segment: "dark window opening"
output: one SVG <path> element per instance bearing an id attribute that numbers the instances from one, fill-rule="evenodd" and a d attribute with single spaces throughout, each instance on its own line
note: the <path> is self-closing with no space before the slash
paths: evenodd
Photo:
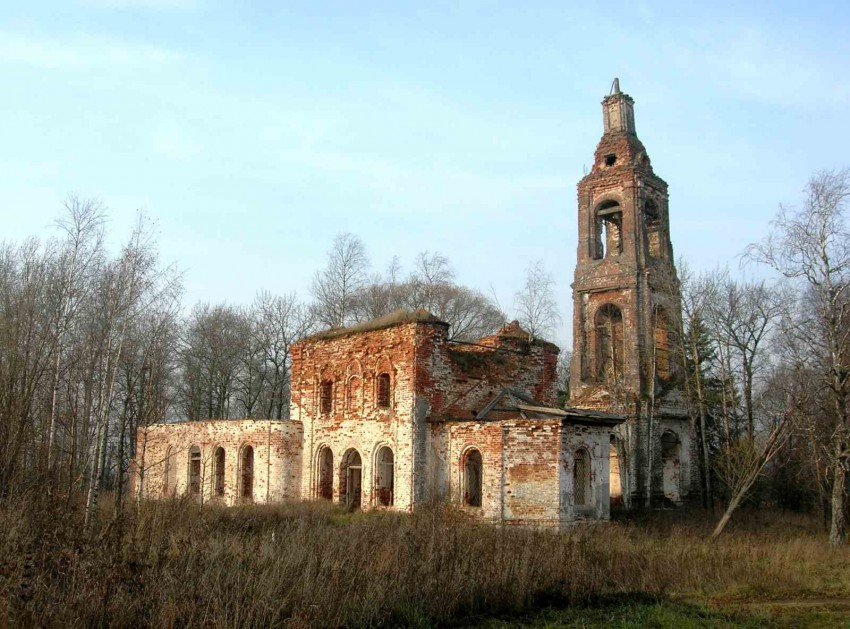
<path id="1" fill-rule="evenodd" d="M 599 309 L 596 315 L 595 327 L 596 335 L 596 375 L 598 381 L 609 384 L 614 384 L 622 379 L 624 368 L 624 331 L 622 314 L 619 308 L 611 304 L 606 304 Z"/>
<path id="2" fill-rule="evenodd" d="M 464 458 L 463 473 L 463 490 L 464 488 L 463 502 L 466 506 L 475 507 L 482 507 L 482 477 L 483 465 L 481 452 L 476 449 L 472 449 L 467 452 Z"/>
<path id="3" fill-rule="evenodd" d="M 591 472 L 590 457 L 587 449 L 581 448 L 575 452 L 573 469 L 574 489 L 574 502 L 575 506 L 581 507 L 590 505 L 592 492 L 591 483 Z"/>
<path id="4" fill-rule="evenodd" d="M 242 451 L 241 462 L 241 496 L 244 500 L 249 502 L 253 500 L 254 472 L 254 452 L 252 446 L 245 446 Z"/>
<path id="5" fill-rule="evenodd" d="M 388 447 L 382 447 L 378 452 L 377 459 L 375 488 L 376 490 L 376 501 L 379 506 L 392 506 L 394 502 L 394 457 L 392 449 Z"/>
<path id="6" fill-rule="evenodd" d="M 216 496 L 224 496 L 225 490 L 225 449 L 219 446 L 216 451 L 214 460 L 215 468 L 215 472 L 214 476 L 215 480 L 215 484 L 214 491 Z"/>
<path id="7" fill-rule="evenodd" d="M 332 412 L 333 392 L 333 383 L 329 380 L 321 381 L 320 390 L 320 412 L 324 414 L 328 414 Z"/>
<path id="8" fill-rule="evenodd" d="M 617 158 L 616 154 L 609 154 L 605 156 L 605 165 L 611 167 L 609 166 L 613 166 L 616 162 Z"/>
<path id="9" fill-rule="evenodd" d="M 333 496 L 333 454 L 330 448 L 325 447 L 320 451 L 319 458 L 319 462 L 318 489 L 317 493 L 320 499 L 332 500 Z"/>
<path id="10" fill-rule="evenodd" d="M 192 446 L 190 449 L 189 474 L 189 490 L 192 495 L 200 494 L 201 484 L 201 452 L 199 446 Z"/>
<path id="11" fill-rule="evenodd" d="M 379 408 L 389 408 L 391 400 L 390 377 L 389 373 L 382 373 L 378 376 L 377 387 L 377 403 Z"/>

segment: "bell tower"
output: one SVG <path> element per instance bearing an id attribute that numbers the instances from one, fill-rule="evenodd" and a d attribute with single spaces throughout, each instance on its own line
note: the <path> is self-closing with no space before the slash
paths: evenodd
<path id="1" fill-rule="evenodd" d="M 612 497 L 616 499 L 618 481 L 622 488 L 621 499 L 628 505 L 641 497 L 680 502 L 690 486 L 691 433 L 682 390 L 682 369 L 676 332 L 680 315 L 679 289 L 669 229 L 668 184 L 655 174 L 646 150 L 636 133 L 633 98 L 621 91 L 616 78 L 608 95 L 602 100 L 603 134 L 596 148 L 592 170 L 578 183 L 578 247 L 573 289 L 573 348 L 570 385 L 570 406 L 626 415 L 628 419 L 611 438 Z"/>

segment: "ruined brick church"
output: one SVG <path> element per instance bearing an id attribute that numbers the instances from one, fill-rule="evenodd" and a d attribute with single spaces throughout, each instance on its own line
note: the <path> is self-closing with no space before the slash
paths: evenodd
<path id="1" fill-rule="evenodd" d="M 569 407 L 557 408 L 556 345 L 531 337 L 515 322 L 474 343 L 449 339 L 447 324 L 424 311 L 402 312 L 347 328 L 331 329 L 302 340 L 292 348 L 290 420 L 249 419 L 159 423 L 139 429 L 132 481 L 136 491 L 150 498 L 187 494 L 226 504 L 306 499 L 335 501 L 353 508 L 411 509 L 438 501 L 450 501 L 473 517 L 509 523 L 566 526 L 578 520 L 608 519 L 612 500 L 629 505 L 644 497 L 676 504 L 687 495 L 691 476 L 691 433 L 681 391 L 682 375 L 674 356 L 673 327 L 680 305 L 669 230 L 667 184 L 654 174 L 646 152 L 635 132 L 633 101 L 616 82 L 603 103 L 604 134 L 596 150 L 593 168 L 578 184 L 578 254 L 573 286 L 574 324 Z"/>

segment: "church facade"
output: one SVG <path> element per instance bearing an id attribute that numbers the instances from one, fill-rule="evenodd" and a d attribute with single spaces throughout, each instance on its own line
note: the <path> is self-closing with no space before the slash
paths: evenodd
<path id="1" fill-rule="evenodd" d="M 329 500 L 351 508 L 409 510 L 437 502 L 450 502 L 473 517 L 497 522 L 565 527 L 577 521 L 609 519 L 612 498 L 629 502 L 644 491 L 678 503 L 688 491 L 690 434 L 679 391 L 680 378 L 671 347 L 672 314 L 678 311 L 678 295 L 669 237 L 666 184 L 654 175 L 635 131 L 631 99 L 617 89 L 603 101 L 605 129 L 592 172 L 579 183 L 579 250 L 574 287 L 574 345 L 570 408 L 556 407 L 557 346 L 532 337 L 515 322 L 474 343 L 449 339 L 448 325 L 424 311 L 402 311 L 348 328 L 328 330 L 298 342 L 292 349 L 290 420 L 279 421 L 248 419 L 161 423 L 139 429 L 132 480 L 136 491 L 150 498 L 189 494 L 200 500 L 230 504 L 292 500 Z"/>

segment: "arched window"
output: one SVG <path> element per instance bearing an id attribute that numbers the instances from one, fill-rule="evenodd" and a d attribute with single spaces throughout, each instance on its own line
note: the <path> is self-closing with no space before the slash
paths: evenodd
<path id="1" fill-rule="evenodd" d="M 593 258 L 601 259 L 608 256 L 615 256 L 621 254 L 623 249 L 622 228 L 622 211 L 618 203 L 614 201 L 609 201 L 602 204 L 596 209 L 594 225 L 595 234 L 593 252 Z"/>
<path id="2" fill-rule="evenodd" d="M 249 502 L 253 500 L 254 476 L 254 451 L 252 446 L 247 445 L 242 448 L 240 459 L 241 489 L 241 495 L 242 499 Z"/>
<path id="3" fill-rule="evenodd" d="M 392 506 L 394 502 L 394 456 L 391 448 L 384 446 L 379 449 L 376 458 L 375 492 L 376 496 L 376 501 L 379 506 Z"/>
<path id="4" fill-rule="evenodd" d="M 350 509 L 360 509 L 362 502 L 362 460 L 359 453 L 354 449 L 350 449 L 343 456 L 340 472 L 340 501 Z"/>
<path id="5" fill-rule="evenodd" d="M 669 430 L 664 432 L 661 438 L 661 451 L 663 486 L 663 490 L 665 497 L 674 502 L 679 502 L 680 498 L 680 473 L 681 443 L 678 436 L 673 432 Z"/>
<path id="6" fill-rule="evenodd" d="M 196 495 L 200 494 L 201 486 L 201 449 L 196 445 L 192 445 L 189 452 L 188 490 L 190 494 Z"/>
<path id="7" fill-rule="evenodd" d="M 575 506 L 580 507 L 590 506 L 592 502 L 591 473 L 591 464 L 589 452 L 584 448 L 579 448 L 574 455 L 573 475 L 574 485 L 574 502 Z"/>
<path id="8" fill-rule="evenodd" d="M 329 447 L 324 447 L 319 451 L 318 460 L 318 477 L 317 494 L 320 499 L 332 500 L 333 496 L 333 453 Z"/>
<path id="9" fill-rule="evenodd" d="M 323 414 L 328 414 L 332 412 L 333 402 L 333 382 L 329 380 L 323 380 L 320 385 L 320 412 Z"/>
<path id="10" fill-rule="evenodd" d="M 644 221 L 647 245 L 647 253 L 650 258 L 658 258 L 662 256 L 660 224 L 660 214 L 657 205 L 651 200 L 647 200 L 644 206 Z"/>
<path id="11" fill-rule="evenodd" d="M 654 315 L 654 335 L 655 375 L 661 380 L 668 380 L 670 375 L 670 367 L 669 356 L 670 352 L 669 337 L 669 323 L 665 310 L 660 307 L 656 307 Z"/>
<path id="12" fill-rule="evenodd" d="M 599 382 L 612 384 L 622 379 L 624 368 L 624 339 L 623 318 L 620 309 L 612 304 L 606 304 L 597 311 L 595 319 L 596 345 L 596 375 Z"/>
<path id="13" fill-rule="evenodd" d="M 361 378 L 358 376 L 351 376 L 348 380 L 347 384 L 346 399 L 346 412 L 350 414 L 355 413 L 362 410 L 361 397 Z"/>
<path id="14" fill-rule="evenodd" d="M 225 490 L 225 451 L 223 447 L 219 446 L 215 451 L 214 462 L 214 495 L 220 497 L 224 496 Z"/>
<path id="15" fill-rule="evenodd" d="M 389 373 L 382 373 L 378 375 L 377 382 L 377 406 L 380 408 L 389 408 L 391 404 L 391 387 L 390 389 L 391 382 Z"/>
<path id="16" fill-rule="evenodd" d="M 479 450 L 475 449 L 470 449 L 465 454 L 463 461 L 463 501 L 464 505 L 472 507 L 482 507 L 482 495 L 483 465 L 482 456 Z"/>

